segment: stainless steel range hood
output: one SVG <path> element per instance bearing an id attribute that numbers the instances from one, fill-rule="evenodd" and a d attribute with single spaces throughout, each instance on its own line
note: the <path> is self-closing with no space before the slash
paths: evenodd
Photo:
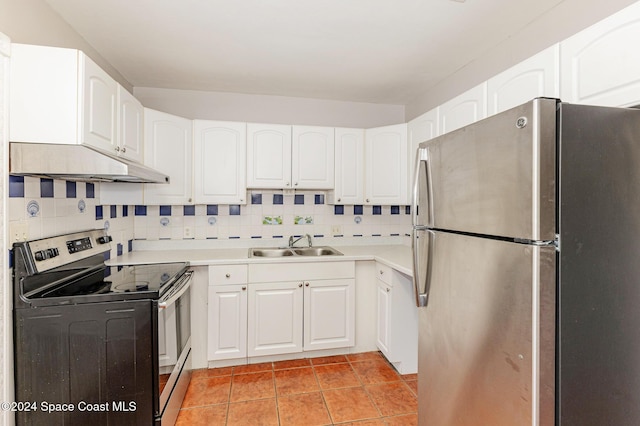
<path id="1" fill-rule="evenodd" d="M 74 181 L 97 182 L 125 182 L 148 183 L 169 183 L 169 176 L 147 167 L 118 157 L 111 156 L 85 145 L 74 145 L 12 142 L 10 142 L 10 161 L 9 174 L 46 177 Z"/>

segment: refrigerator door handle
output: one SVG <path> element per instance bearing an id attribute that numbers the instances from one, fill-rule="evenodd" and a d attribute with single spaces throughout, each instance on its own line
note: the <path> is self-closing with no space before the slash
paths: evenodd
<path id="1" fill-rule="evenodd" d="M 413 266 L 413 280 L 416 304 L 417 307 L 427 307 L 429 293 L 431 282 L 431 275 L 433 260 L 433 255 L 435 244 L 435 233 L 427 229 L 415 228 L 412 231 Z M 418 234 L 422 232 L 425 233 L 425 237 L 428 238 L 426 259 L 422 258 L 419 253 Z M 420 274 L 420 261 L 426 261 L 426 272 L 424 278 Z"/>
<path id="2" fill-rule="evenodd" d="M 416 155 L 416 159 L 411 209 L 412 215 L 412 223 L 413 227 L 428 226 L 432 226 L 434 211 L 433 212 L 431 177 L 430 168 L 428 157 L 428 148 L 418 148 Z M 426 191 L 426 206 L 423 206 L 423 214 L 427 213 L 427 216 L 421 223 L 418 219 L 418 214 L 421 186 L 421 169 L 424 162 L 424 175 L 423 190 Z"/>

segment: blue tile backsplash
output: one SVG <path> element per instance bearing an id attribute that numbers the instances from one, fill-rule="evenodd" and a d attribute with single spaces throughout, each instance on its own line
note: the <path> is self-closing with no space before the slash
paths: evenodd
<path id="1" fill-rule="evenodd" d="M 325 204 L 325 194 L 312 191 L 297 191 L 293 194 L 285 194 L 276 190 L 252 191 L 247 197 L 252 201 L 245 205 L 121 205 L 101 205 L 99 196 L 100 184 L 95 184 L 16 176 L 10 176 L 9 181 L 10 220 L 27 220 L 31 239 L 58 234 L 108 226 L 110 234 L 115 235 L 112 256 L 117 256 L 116 243 L 130 251 L 134 239 L 166 240 L 171 239 L 184 239 L 188 228 L 192 239 L 279 239 L 294 235 L 310 234 L 316 238 L 328 236 L 360 237 L 408 235 L 410 228 L 410 206 L 385 206 L 341 205 Z M 31 215 L 27 210 L 27 204 L 39 204 L 39 212 Z M 161 218 L 167 218 L 166 223 L 161 223 Z"/>

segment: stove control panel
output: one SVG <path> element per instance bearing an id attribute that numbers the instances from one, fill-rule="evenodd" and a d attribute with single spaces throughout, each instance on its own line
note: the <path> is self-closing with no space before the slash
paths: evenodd
<path id="1" fill-rule="evenodd" d="M 91 239 L 88 237 L 83 238 L 69 241 L 66 242 L 69 253 L 71 254 L 91 249 L 92 247 Z"/>
<path id="2" fill-rule="evenodd" d="M 43 272 L 54 268 L 87 258 L 91 256 L 103 253 L 110 250 L 111 237 L 106 234 L 104 230 L 92 230 L 81 232 L 45 238 L 17 244 L 17 249 L 25 252 L 32 260 L 34 269 L 33 273 Z"/>
<path id="3" fill-rule="evenodd" d="M 34 253 L 35 260 L 37 261 L 41 261 L 49 259 L 55 257 L 59 255 L 59 250 L 56 248 L 48 248 L 50 249 L 42 250 L 38 251 Z"/>

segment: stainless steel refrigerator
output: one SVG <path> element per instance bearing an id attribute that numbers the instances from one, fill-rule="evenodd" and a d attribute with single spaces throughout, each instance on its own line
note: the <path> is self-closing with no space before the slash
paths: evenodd
<path id="1" fill-rule="evenodd" d="M 423 426 L 504 425 L 640 425 L 640 110 L 567 104 L 555 99 L 540 98 L 419 145 L 417 156 L 413 214 L 414 281 L 420 321 L 418 378 L 419 424 Z"/>

